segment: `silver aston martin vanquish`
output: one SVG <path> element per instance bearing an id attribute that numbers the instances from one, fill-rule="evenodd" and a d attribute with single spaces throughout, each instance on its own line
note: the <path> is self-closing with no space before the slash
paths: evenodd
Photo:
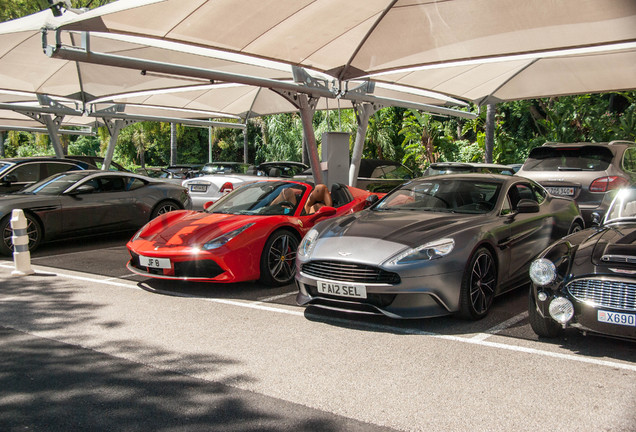
<path id="1" fill-rule="evenodd" d="M 388 195 L 368 210 L 323 222 L 307 233 L 299 247 L 296 264 L 297 302 L 302 305 L 311 305 L 360 313 L 382 314 L 395 318 L 422 318 L 457 313 L 466 318 L 477 319 L 486 316 L 495 296 L 509 290 L 529 283 L 528 268 L 533 258 L 552 242 L 571 232 L 582 229 L 583 221 L 576 203 L 570 199 L 552 196 L 537 183 L 521 177 L 481 174 L 452 174 L 422 178 L 405 184 Z"/>

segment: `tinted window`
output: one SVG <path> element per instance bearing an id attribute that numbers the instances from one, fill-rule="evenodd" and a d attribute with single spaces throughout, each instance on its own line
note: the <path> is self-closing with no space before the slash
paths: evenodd
<path id="1" fill-rule="evenodd" d="M 127 183 L 126 190 L 133 190 L 138 189 L 144 186 L 146 183 L 140 179 L 136 178 L 129 178 Z"/>
<path id="2" fill-rule="evenodd" d="M 81 179 L 85 178 L 85 174 L 69 172 L 47 178 L 24 189 L 21 193 L 30 193 L 48 195 L 57 195 L 73 185 Z"/>
<path id="3" fill-rule="evenodd" d="M 120 192 L 125 190 L 125 183 L 123 178 L 118 176 L 109 176 L 107 177 L 102 177 L 101 180 L 102 185 L 101 189 L 105 192 Z"/>
<path id="4" fill-rule="evenodd" d="M 467 213 L 486 213 L 493 209 L 498 197 L 501 184 L 491 182 L 478 182 L 466 180 L 454 180 L 441 179 L 423 182 L 411 182 L 402 186 L 390 194 L 372 209 L 378 211 L 394 210 L 431 211 Z"/>
<path id="5" fill-rule="evenodd" d="M 576 170 L 599 171 L 606 170 L 612 161 L 613 155 L 610 149 L 604 147 L 590 146 L 583 147 L 539 147 L 532 150 L 526 162 L 522 168 L 527 171 L 555 171 Z"/>
<path id="6" fill-rule="evenodd" d="M 16 176 L 18 182 L 34 182 L 40 179 L 40 163 L 26 163 L 17 166 L 11 173 L 12 175 Z"/>
<path id="7" fill-rule="evenodd" d="M 45 177 L 67 171 L 72 170 L 81 169 L 76 166 L 71 164 L 52 162 L 45 164 L 46 170 Z"/>

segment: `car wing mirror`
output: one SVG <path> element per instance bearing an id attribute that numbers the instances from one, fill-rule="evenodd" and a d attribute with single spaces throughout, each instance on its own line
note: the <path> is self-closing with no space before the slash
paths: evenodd
<path id="1" fill-rule="evenodd" d="M 368 208 L 380 200 L 379 199 L 377 195 L 373 194 L 371 195 L 370 195 L 366 198 L 364 208 Z"/>
<path id="2" fill-rule="evenodd" d="M 598 212 L 593 212 L 591 216 L 591 224 L 595 226 L 600 226 L 602 218 L 602 215 Z"/>
<path id="3" fill-rule="evenodd" d="M 320 208 L 316 212 L 312 214 L 309 220 L 310 220 L 311 224 L 320 219 L 329 217 L 334 216 L 337 212 L 336 208 L 329 206 L 324 206 Z"/>
<path id="4" fill-rule="evenodd" d="M 82 194 L 86 194 L 93 193 L 96 189 L 93 185 L 87 184 L 83 184 L 68 192 L 66 193 L 69 195 L 74 196 Z"/>
<path id="5" fill-rule="evenodd" d="M 2 178 L 2 182 L 7 183 L 13 183 L 18 181 L 18 179 L 16 175 L 14 174 L 7 174 Z"/>
<path id="6" fill-rule="evenodd" d="M 210 207 L 216 202 L 214 201 L 209 201 L 203 204 L 203 209 L 206 210 Z"/>
<path id="7" fill-rule="evenodd" d="M 528 199 L 522 199 L 518 202 L 517 207 L 517 211 L 520 213 L 537 213 L 540 211 L 539 204 L 535 201 Z"/>

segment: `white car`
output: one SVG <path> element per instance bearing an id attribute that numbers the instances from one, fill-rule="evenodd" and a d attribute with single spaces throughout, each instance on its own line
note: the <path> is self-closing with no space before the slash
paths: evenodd
<path id="1" fill-rule="evenodd" d="M 240 185 L 250 183 L 261 179 L 263 177 L 242 175 L 220 175 L 206 175 L 182 181 L 182 186 L 186 187 L 192 200 L 192 206 L 193 210 L 203 210 L 206 203 L 210 202 L 214 202 Z"/>

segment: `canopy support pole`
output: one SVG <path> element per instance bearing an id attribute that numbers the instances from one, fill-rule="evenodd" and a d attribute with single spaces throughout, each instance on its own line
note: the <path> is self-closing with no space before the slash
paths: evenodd
<path id="1" fill-rule="evenodd" d="M 118 119 L 114 120 L 109 120 L 105 118 L 103 120 L 108 131 L 110 135 L 110 139 L 106 153 L 104 157 L 103 164 L 101 168 L 103 170 L 108 171 L 113 158 L 115 148 L 118 138 L 121 129 L 131 123 L 133 123 L 125 120 Z"/>
<path id="2" fill-rule="evenodd" d="M 299 109 L 303 128 L 304 138 L 303 142 L 306 146 L 313 177 L 316 184 L 325 184 L 322 173 L 315 135 L 313 128 L 313 118 L 319 97 L 315 97 L 304 93 L 299 93 L 275 89 L 272 89 L 288 100 L 292 104 Z"/>
<path id="3" fill-rule="evenodd" d="M 383 107 L 383 106 L 375 104 L 354 102 L 354 110 L 357 122 L 357 129 L 354 147 L 352 153 L 349 175 L 349 186 L 356 187 L 365 140 L 370 116 Z"/>

